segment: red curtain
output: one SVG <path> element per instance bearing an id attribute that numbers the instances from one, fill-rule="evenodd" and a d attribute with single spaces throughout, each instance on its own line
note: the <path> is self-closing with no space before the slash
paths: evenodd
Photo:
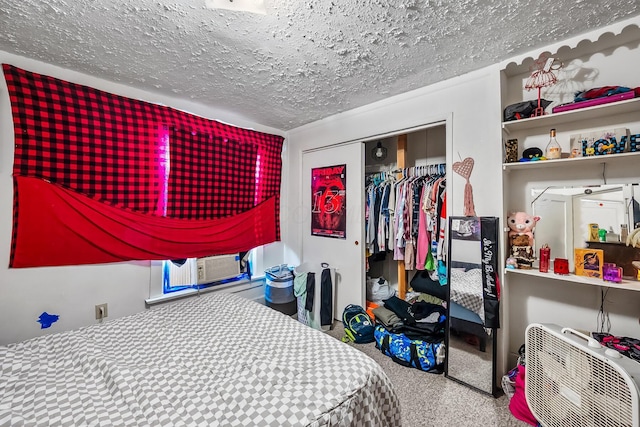
<path id="1" fill-rule="evenodd" d="M 231 126 L 166 107 L 122 97 L 3 64 L 11 102 L 15 133 L 14 178 L 14 218 L 10 266 L 66 265 L 147 259 L 170 259 L 238 252 L 279 239 L 279 201 L 282 137 Z"/>
<path id="2" fill-rule="evenodd" d="M 29 267 L 102 263 L 126 260 L 171 259 L 177 254 L 184 258 L 239 252 L 244 247 L 255 247 L 275 240 L 275 196 L 254 208 L 239 214 L 218 219 L 206 220 L 190 220 L 153 216 L 111 206 L 36 178 L 15 177 L 19 202 L 17 235 L 21 238 L 15 250 L 13 267 Z"/>

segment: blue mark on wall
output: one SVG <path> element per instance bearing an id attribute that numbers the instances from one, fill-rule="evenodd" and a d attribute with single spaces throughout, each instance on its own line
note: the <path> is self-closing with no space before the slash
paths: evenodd
<path id="1" fill-rule="evenodd" d="M 54 322 L 58 321 L 59 317 L 59 315 L 49 314 L 47 312 L 43 312 L 39 317 L 38 321 L 41 325 L 41 329 L 49 328 Z"/>

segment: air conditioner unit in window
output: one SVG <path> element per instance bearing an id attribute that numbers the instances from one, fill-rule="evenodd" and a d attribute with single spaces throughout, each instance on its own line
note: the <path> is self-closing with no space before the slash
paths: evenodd
<path id="1" fill-rule="evenodd" d="M 199 285 L 212 283 L 236 277 L 241 274 L 240 265 L 240 258 L 239 254 L 231 254 L 229 255 L 210 256 L 197 259 L 197 284 Z"/>

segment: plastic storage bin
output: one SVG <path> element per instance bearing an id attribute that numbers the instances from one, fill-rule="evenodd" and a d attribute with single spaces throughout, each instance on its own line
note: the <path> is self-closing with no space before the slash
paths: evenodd
<path id="1" fill-rule="evenodd" d="M 295 314 L 297 310 L 297 303 L 293 288 L 293 271 L 285 264 L 281 265 L 275 266 L 265 270 L 265 276 L 266 280 L 265 289 L 265 301 L 266 305 L 283 313 L 289 315 Z"/>

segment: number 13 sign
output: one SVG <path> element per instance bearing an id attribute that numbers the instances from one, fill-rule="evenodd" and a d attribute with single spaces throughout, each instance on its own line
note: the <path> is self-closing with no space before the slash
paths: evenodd
<path id="1" fill-rule="evenodd" d="M 346 238 L 346 165 L 338 165 L 312 169 L 311 189 L 312 193 L 311 206 L 311 213 L 312 217 L 311 226 L 311 231 L 312 235 L 338 238 Z"/>

